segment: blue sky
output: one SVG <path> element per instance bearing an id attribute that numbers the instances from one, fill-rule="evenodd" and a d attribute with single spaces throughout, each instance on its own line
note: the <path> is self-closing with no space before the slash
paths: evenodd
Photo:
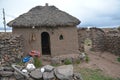
<path id="1" fill-rule="evenodd" d="M 47 3 L 50 5 L 54 5 L 61 10 L 66 12 L 76 17 L 80 20 L 81 20 L 81 24 L 78 26 L 86 27 L 90 26 L 101 27 L 116 27 L 120 25 L 120 0 L 0 0 L 0 27 L 3 27 L 2 11 L 3 7 L 5 9 L 6 17 L 6 22 L 8 22 L 12 20 L 22 14 L 27 12 L 28 11 L 32 8 L 36 6 L 40 5 L 44 6 L 46 2 Z"/>

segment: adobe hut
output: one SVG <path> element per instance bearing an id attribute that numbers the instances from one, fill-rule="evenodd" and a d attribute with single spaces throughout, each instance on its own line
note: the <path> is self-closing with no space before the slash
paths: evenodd
<path id="1" fill-rule="evenodd" d="M 77 25 L 81 22 L 78 19 L 72 16 L 65 12 L 60 10 L 54 6 L 48 6 L 48 4 L 44 5 L 46 6 L 37 6 L 33 8 L 26 13 L 23 14 L 11 21 L 7 24 L 8 26 L 12 27 L 13 34 L 22 34 L 24 39 L 25 53 L 27 53 L 31 51 L 32 50 L 36 50 L 40 51 L 42 55 L 49 55 L 54 56 L 64 54 L 76 53 L 76 52 L 78 49 L 78 37 L 76 25 Z"/>

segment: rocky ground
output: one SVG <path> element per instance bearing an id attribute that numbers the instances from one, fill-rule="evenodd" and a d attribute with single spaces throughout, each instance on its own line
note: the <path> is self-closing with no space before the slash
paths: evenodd
<path id="1" fill-rule="evenodd" d="M 29 79 L 27 80 L 35 80 L 39 78 L 40 79 L 48 80 L 48 78 L 52 80 L 57 80 L 61 78 L 71 78 L 67 80 L 83 80 L 79 78 L 81 78 L 81 75 L 78 73 L 75 72 L 79 72 L 78 69 L 83 68 L 99 69 L 106 75 L 108 75 L 112 77 L 120 77 L 120 62 L 117 61 L 118 56 L 116 56 L 110 53 L 106 52 L 94 52 L 90 50 L 90 46 L 85 46 L 85 52 L 88 56 L 89 57 L 89 61 L 88 63 L 84 62 L 84 61 L 79 64 L 75 65 L 67 66 L 63 66 L 53 67 L 55 68 L 51 70 L 51 68 L 52 67 L 48 66 L 46 67 L 50 69 L 49 71 L 48 69 L 45 73 L 41 73 L 41 68 L 36 69 L 33 71 L 24 76 L 19 73 L 20 72 L 15 70 L 15 69 L 8 67 L 0 67 L 0 80 L 26 80 L 25 77 L 29 77 Z M 58 58 L 53 59 L 53 62 L 56 62 L 56 60 L 59 64 L 59 62 L 63 62 L 63 64 L 65 59 L 66 61 L 66 58 L 73 62 L 79 61 L 77 60 L 80 58 L 79 55 L 75 54 L 70 54 L 72 55 L 67 55 L 67 58 L 66 55 L 59 56 Z M 41 62 L 45 65 L 51 64 L 50 63 L 51 57 L 47 56 L 44 56 L 43 58 L 43 62 Z M 66 76 L 68 77 L 65 77 Z"/>
<path id="2" fill-rule="evenodd" d="M 108 76 L 116 78 L 116 77 L 120 77 L 120 62 L 117 61 L 118 56 L 115 55 L 108 52 L 95 52 L 90 50 L 91 47 L 89 46 L 85 46 L 85 54 L 86 52 L 89 58 L 89 62 L 87 63 L 84 61 L 77 65 L 74 65 L 74 71 L 76 72 L 80 72 L 78 71 L 80 67 L 81 68 L 84 68 L 97 69 L 101 70 L 103 73 L 104 74 Z M 71 56 L 78 56 L 76 55 L 68 55 Z M 64 57 L 63 55 L 62 57 Z"/>
<path id="3" fill-rule="evenodd" d="M 25 68 L 25 69 L 20 66 L 16 65 L 12 65 L 12 68 L 8 67 L 0 67 L 0 80 L 83 80 L 80 74 L 81 73 L 77 73 L 73 71 L 73 65 L 64 65 L 56 67 L 54 67 L 50 65 L 46 65 L 41 68 L 34 69 L 30 68 L 31 69 Z"/>

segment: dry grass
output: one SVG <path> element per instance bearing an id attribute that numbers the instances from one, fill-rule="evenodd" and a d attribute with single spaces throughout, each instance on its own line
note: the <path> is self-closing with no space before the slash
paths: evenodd
<path id="1" fill-rule="evenodd" d="M 78 65 L 74 65 L 74 70 L 75 72 L 79 72 L 82 76 L 83 80 L 120 80 L 120 78 L 114 78 L 104 74 L 104 72 L 102 70 L 98 69 L 84 68 L 79 68 L 79 66 Z"/>

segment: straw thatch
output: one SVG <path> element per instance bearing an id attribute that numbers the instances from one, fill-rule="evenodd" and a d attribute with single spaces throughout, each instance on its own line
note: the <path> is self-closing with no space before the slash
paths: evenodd
<path id="1" fill-rule="evenodd" d="M 60 10 L 54 6 L 50 6 L 46 5 L 47 6 L 37 6 L 33 8 L 29 11 L 28 12 L 21 15 L 15 19 L 9 22 L 7 25 L 11 27 L 33 27 L 31 26 L 39 27 L 44 26 L 48 27 L 52 26 L 50 27 L 63 26 L 71 26 L 78 25 L 80 22 L 78 19 L 72 16 L 65 12 Z"/>

